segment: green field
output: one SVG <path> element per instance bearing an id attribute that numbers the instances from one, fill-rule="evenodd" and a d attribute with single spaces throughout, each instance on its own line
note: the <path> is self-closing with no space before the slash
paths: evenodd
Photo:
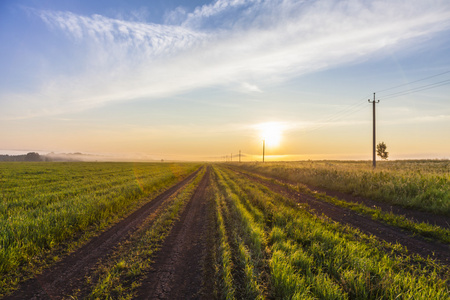
<path id="1" fill-rule="evenodd" d="M 309 161 L 282 163 L 277 162 L 261 164 L 257 163 L 245 164 L 243 168 L 264 174 L 271 175 L 297 183 L 326 188 L 368 198 L 379 201 L 450 216 L 450 160 L 415 160 L 413 161 L 396 161 L 378 162 L 377 167 L 374 171 L 370 162 L 360 161 Z"/>
<path id="2" fill-rule="evenodd" d="M 438 226 L 419 223 L 398 215 L 311 191 L 304 184 L 360 195 L 374 200 L 397 204 L 442 215 L 448 215 L 450 197 L 448 161 L 412 161 L 380 163 L 376 171 L 372 170 L 368 162 L 307 161 L 287 163 L 239 163 L 222 164 L 174 163 L 0 163 L 0 296 L 5 295 L 25 281 L 84 245 L 88 241 L 200 168 L 200 172 L 161 204 L 125 241 L 115 245 L 110 255 L 98 262 L 90 275 L 81 279 L 88 288 L 82 298 L 95 299 L 132 299 L 152 265 L 154 256 L 187 206 L 205 175 L 209 180 L 202 201 L 210 207 L 203 220 L 208 225 L 202 234 L 208 242 L 204 264 L 203 286 L 211 287 L 210 296 L 217 299 L 449 299 L 449 265 L 412 254 L 400 244 L 389 244 L 346 224 L 342 224 L 310 211 L 308 205 L 297 202 L 282 192 L 265 186 L 266 182 L 310 196 L 317 200 L 352 210 L 368 218 L 379 220 L 400 231 L 450 245 L 450 230 Z M 253 173 L 260 177 L 256 181 L 247 175 Z M 79 290 L 69 296 L 78 300 Z"/>
<path id="3" fill-rule="evenodd" d="M 153 197 L 185 177 L 200 165 L 196 164 L 107 163 L 0 163 L 0 287 L 14 285 L 20 278 L 29 276 L 58 258 L 55 253 L 69 251 L 85 241 L 141 204 L 144 197 Z"/>
<path id="4" fill-rule="evenodd" d="M 204 169 L 187 187 L 169 199 L 164 209 L 158 211 L 156 218 L 152 224 L 144 224 L 132 237 L 128 242 L 122 243 L 109 259 L 98 268 L 95 273 L 95 277 L 98 278 L 93 286 L 89 296 L 92 299 L 106 299 L 114 295 L 114 298 L 130 298 L 133 294 L 139 285 L 137 284 L 145 271 L 149 269 L 154 255 L 161 245 L 163 241 L 169 233 L 172 226 L 179 216 L 184 207 L 192 196 L 204 172 Z"/>
<path id="5" fill-rule="evenodd" d="M 448 299 L 448 286 L 442 276 L 442 270 L 432 264 L 423 267 L 418 263 L 414 263 L 409 256 L 398 256 L 388 252 L 379 242 L 353 229 L 312 215 L 294 203 L 256 183 L 227 169 L 216 167 L 214 173 L 216 185 L 211 186 L 214 190 L 216 209 L 216 228 L 218 239 L 216 243 L 218 291 L 220 298 L 233 299 L 262 299 L 266 298 L 293 299 Z"/>

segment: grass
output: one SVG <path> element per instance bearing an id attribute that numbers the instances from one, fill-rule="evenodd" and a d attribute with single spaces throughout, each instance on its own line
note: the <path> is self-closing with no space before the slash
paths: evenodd
<path id="1" fill-rule="evenodd" d="M 286 299 L 393 299 L 397 298 L 420 299 L 448 299 L 448 282 L 444 279 L 449 269 L 433 262 L 409 256 L 395 245 L 391 245 L 393 253 L 385 252 L 386 246 L 354 229 L 312 215 L 281 195 L 274 193 L 258 183 L 252 182 L 228 169 L 215 167 L 220 194 L 223 199 L 221 211 L 231 213 L 235 210 L 236 218 L 225 218 L 225 229 L 229 231 L 228 236 L 234 236 L 233 231 L 244 242 L 253 266 L 257 271 L 256 281 L 263 291 L 262 297 Z M 236 274 L 245 274 L 244 264 L 233 264 L 231 272 L 238 298 L 246 298 L 245 285 L 252 277 L 238 281 Z M 233 260 L 238 262 L 240 254 L 232 248 Z M 398 250 L 404 254 L 397 255 Z M 422 263 L 414 263 L 415 259 Z"/>
<path id="2" fill-rule="evenodd" d="M 205 172 L 203 170 L 185 187 L 179 192 L 168 199 L 161 209 L 158 210 L 152 218 L 149 218 L 133 236 L 127 241 L 118 246 L 110 258 L 103 262 L 94 275 L 95 281 L 88 299 L 106 299 L 111 297 L 115 299 L 130 299 L 134 296 L 142 278 L 148 270 L 155 252 L 159 249 L 162 243 L 169 233 L 173 225 L 183 210 L 186 204 L 193 195 L 199 183 Z"/>
<path id="3" fill-rule="evenodd" d="M 374 200 L 444 215 L 450 216 L 450 160 L 426 160 L 424 161 L 393 161 L 379 162 L 376 169 L 372 169 L 369 162 L 317 161 L 308 161 L 284 163 L 279 162 L 260 164 L 251 163 L 239 165 L 244 169 L 295 182 L 313 186 L 326 188 L 369 198 Z"/>
<path id="4" fill-rule="evenodd" d="M 216 269 L 215 280 L 216 290 L 215 295 L 220 295 L 227 300 L 235 298 L 235 288 L 233 283 L 232 268 L 233 268 L 231 247 L 228 238 L 223 215 L 223 212 L 225 208 L 223 196 L 218 191 L 216 182 L 214 179 L 211 186 L 214 196 L 214 204 L 216 208 L 215 214 L 216 218 L 216 224 L 215 228 L 217 232 L 217 241 L 213 250 L 217 254 L 212 256 L 217 260 L 214 263 L 216 264 L 215 271 Z"/>
<path id="5" fill-rule="evenodd" d="M 401 246 L 382 242 L 351 227 L 330 221 L 326 217 L 313 215 L 304 207 L 233 170 L 218 164 L 213 166 L 207 193 L 210 208 L 208 240 L 211 276 L 204 278 L 205 282 L 213 283 L 213 296 L 222 299 L 449 299 L 449 268 L 434 261 L 411 255 Z M 54 261 L 112 224 L 198 168 L 199 164 L 66 163 L 65 163 L 0 163 L 0 248 L 1 295 Z M 203 174 L 202 170 L 189 184 L 168 199 L 124 242 L 118 245 L 110 256 L 102 259 L 92 277 L 87 278 L 88 299 L 132 299 L 152 264 L 152 259 L 195 191 Z M 247 170 L 293 182 L 289 188 L 304 192 L 308 190 L 297 184 L 310 175 L 310 181 L 341 186 L 352 177 L 354 186 L 363 185 L 369 181 L 378 186 L 382 195 L 391 178 L 394 186 L 403 180 L 412 184 L 420 172 L 426 183 L 416 197 L 440 193 L 427 190 L 441 188 L 448 193 L 448 172 L 443 171 L 443 161 L 379 164 L 379 170 L 372 171 L 361 162 L 318 162 L 251 164 L 241 164 Z M 376 209 L 345 202 L 327 195 L 310 193 L 319 199 L 340 205 L 402 227 L 412 226 L 411 231 L 438 239 L 430 228 L 417 224 L 410 224 L 405 220 Z M 446 241 L 448 233 L 436 233 Z M 439 211 L 445 210 L 441 204 Z"/>
<path id="6" fill-rule="evenodd" d="M 262 282 L 262 278 L 264 270 L 262 267 L 264 258 L 265 243 L 264 231 L 255 220 L 255 214 L 258 214 L 257 210 L 249 211 L 244 208 L 246 206 L 237 195 L 232 192 L 233 186 L 231 186 L 223 180 L 223 174 L 216 172 L 219 188 L 217 192 L 223 196 L 222 211 L 228 221 L 228 235 L 231 242 L 231 250 L 234 255 L 238 272 L 234 274 L 234 278 L 243 278 L 242 283 L 237 285 L 236 291 L 238 298 L 251 299 L 263 299 L 265 291 Z M 240 224 L 243 226 L 235 226 L 235 224 Z"/>
<path id="7" fill-rule="evenodd" d="M 19 281 L 31 276 L 44 266 L 58 260 L 60 254 L 66 253 L 143 203 L 150 198 L 155 196 L 195 170 L 199 165 L 193 164 L 74 163 L 0 163 L 0 296 L 17 285 Z"/>
<path id="8" fill-rule="evenodd" d="M 386 212 L 377 207 L 370 207 L 361 203 L 349 202 L 330 196 L 325 193 L 320 193 L 313 191 L 303 184 L 292 184 L 280 181 L 275 179 L 253 174 L 254 175 L 263 180 L 271 183 L 275 183 L 301 193 L 307 194 L 319 200 L 323 201 L 345 208 L 350 209 L 358 213 L 366 215 L 375 220 L 410 231 L 412 234 L 419 235 L 425 238 L 432 239 L 445 243 L 450 244 L 450 230 L 442 227 L 422 222 L 417 222 L 409 219 L 402 215 L 399 215 L 392 212 Z"/>

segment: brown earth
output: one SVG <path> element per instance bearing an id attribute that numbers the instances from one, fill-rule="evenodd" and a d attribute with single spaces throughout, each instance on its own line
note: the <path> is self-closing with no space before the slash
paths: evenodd
<path id="1" fill-rule="evenodd" d="M 282 194 L 299 203 L 307 203 L 313 213 L 319 216 L 323 214 L 332 220 L 344 224 L 348 224 L 361 230 L 362 232 L 373 235 L 380 239 L 390 243 L 398 243 L 406 247 L 410 253 L 417 254 L 425 258 L 430 257 L 439 261 L 446 265 L 450 265 L 450 246 L 439 242 L 429 241 L 417 236 L 413 236 L 409 233 L 399 228 L 382 223 L 348 209 L 337 206 L 327 202 L 321 201 L 308 194 L 298 192 L 276 183 L 267 181 L 247 172 L 243 173 L 233 168 L 233 171 L 237 172 L 245 176 L 249 179 L 255 181 L 264 185 L 276 193 Z"/>
<path id="2" fill-rule="evenodd" d="M 384 202 L 376 201 L 358 196 L 351 195 L 341 192 L 323 188 L 315 187 L 307 185 L 310 190 L 315 191 L 320 193 L 324 193 L 328 195 L 345 201 L 363 204 L 369 207 L 376 207 L 386 212 L 391 212 L 395 214 L 404 216 L 409 219 L 416 222 L 422 222 L 438 226 L 445 228 L 450 229 L 450 221 L 449 217 L 412 209 L 390 204 Z"/>
<path id="3" fill-rule="evenodd" d="M 138 209 L 127 217 L 93 239 L 79 249 L 64 258 L 53 266 L 45 270 L 40 274 L 22 284 L 13 294 L 6 297 L 3 299 L 58 299 L 71 298 L 67 295 L 73 294 L 76 291 L 83 290 L 86 276 L 95 267 L 97 262 L 112 252 L 115 246 L 132 234 L 147 217 L 151 214 L 168 198 L 183 187 L 196 176 L 200 169 L 190 175 Z"/>
<path id="4" fill-rule="evenodd" d="M 152 269 L 147 275 L 139 289 L 137 299 L 205 299 L 209 298 L 202 293 L 203 272 L 202 267 L 206 256 L 207 234 L 208 205 L 207 200 L 208 196 L 206 192 L 210 181 L 210 169 L 208 168 L 192 198 L 184 210 L 181 216 L 165 240 L 161 249 L 156 256 Z"/>
<path id="5" fill-rule="evenodd" d="M 404 216 L 409 219 L 416 222 L 422 222 L 450 229 L 450 220 L 448 216 L 434 214 L 429 212 L 416 210 L 413 209 L 387 203 L 373 200 L 366 198 L 345 193 L 325 188 L 308 185 L 301 183 L 312 191 L 320 193 L 325 193 L 326 195 L 350 202 L 363 204 L 369 207 L 376 207 L 386 212 L 391 212 L 395 214 Z M 284 183 L 296 185 L 298 182 L 278 178 L 265 174 L 258 174 L 266 177 L 271 178 Z M 233 168 L 236 172 L 240 170 Z"/>

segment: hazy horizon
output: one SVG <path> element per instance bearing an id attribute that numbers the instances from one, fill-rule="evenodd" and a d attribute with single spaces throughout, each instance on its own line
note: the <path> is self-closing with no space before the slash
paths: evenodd
<path id="1" fill-rule="evenodd" d="M 193 162 L 197 161 L 212 162 L 239 162 L 239 152 L 221 156 L 207 156 L 203 157 L 195 156 L 187 157 L 178 156 L 173 156 L 161 154 L 136 154 L 120 155 L 108 153 L 57 152 L 52 151 L 32 150 L 0 150 L 0 155 L 8 155 L 12 156 L 19 155 L 25 155 L 30 152 L 35 152 L 42 156 L 54 155 L 59 158 L 65 158 L 69 160 L 92 161 L 117 162 L 184 162 Z M 277 155 L 265 154 L 265 162 L 288 161 L 319 161 L 323 160 L 336 161 L 364 161 L 371 162 L 371 158 L 367 158 L 367 154 L 353 155 L 314 154 L 292 155 L 288 154 L 282 155 Z M 445 156 L 441 157 L 436 155 L 428 154 L 418 154 L 415 156 L 399 156 L 392 158 L 388 158 L 388 161 L 411 160 L 449 160 L 450 158 Z M 262 154 L 250 154 L 241 152 L 241 162 L 262 162 Z M 378 156 L 377 161 L 383 161 Z M 230 155 L 233 154 L 232 161 Z"/>

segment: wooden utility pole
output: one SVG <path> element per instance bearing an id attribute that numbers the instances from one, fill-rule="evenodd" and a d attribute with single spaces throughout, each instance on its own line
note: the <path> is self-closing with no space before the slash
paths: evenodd
<path id="1" fill-rule="evenodd" d="M 231 152 L 231 161 L 232 163 L 233 154 Z"/>
<path id="2" fill-rule="evenodd" d="M 378 104 L 380 100 L 375 100 L 375 93 L 373 93 L 373 101 L 372 101 L 369 99 L 368 98 L 368 102 L 373 104 L 373 167 L 375 170 L 376 166 L 376 112 L 375 107 L 377 102 Z"/>
<path id="3" fill-rule="evenodd" d="M 262 162 L 264 163 L 265 149 L 265 140 L 263 140 L 263 155 L 262 159 L 263 157 Z"/>

